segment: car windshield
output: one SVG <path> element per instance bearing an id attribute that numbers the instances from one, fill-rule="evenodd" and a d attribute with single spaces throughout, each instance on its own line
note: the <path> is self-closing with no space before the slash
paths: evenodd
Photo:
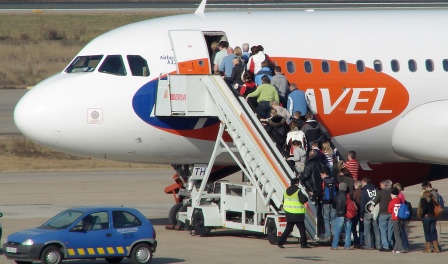
<path id="1" fill-rule="evenodd" d="M 60 213 L 52 218 L 46 222 L 41 226 L 38 228 L 49 229 L 64 229 L 68 227 L 83 215 L 85 213 L 78 211 L 71 210 L 67 210 Z"/>

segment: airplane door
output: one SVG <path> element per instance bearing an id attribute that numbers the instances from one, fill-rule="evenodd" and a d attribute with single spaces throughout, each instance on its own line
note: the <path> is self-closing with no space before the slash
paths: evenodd
<path id="1" fill-rule="evenodd" d="M 182 31 L 174 30 L 169 32 L 170 38 L 177 64 L 177 74 L 211 74 L 210 61 L 206 42 L 202 31 L 194 30 L 184 30 Z"/>

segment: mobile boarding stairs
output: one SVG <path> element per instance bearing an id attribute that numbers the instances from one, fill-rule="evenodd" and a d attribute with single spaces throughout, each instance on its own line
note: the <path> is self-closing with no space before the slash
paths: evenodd
<path id="1" fill-rule="evenodd" d="M 218 117 L 221 122 L 212 155 L 208 164 L 195 164 L 189 180 L 191 185 L 187 192 L 191 199 L 184 199 L 189 202 L 186 212 L 178 212 L 178 221 L 182 222 L 193 229 L 197 235 L 206 235 L 214 228 L 227 228 L 257 232 L 267 234 L 270 243 L 275 244 L 286 227 L 286 219 L 281 208 L 284 191 L 290 186 L 290 181 L 295 175 L 243 97 L 236 96 L 219 75 L 179 75 L 175 74 L 159 79 L 155 112 L 155 116 L 209 117 L 214 118 Z M 209 182 L 209 176 L 217 156 L 223 153 L 229 153 L 243 172 L 249 182 L 237 184 L 225 181 Z M 307 204 L 305 223 L 308 236 L 313 240 L 318 240 L 316 207 L 310 200 Z M 227 142 L 222 138 L 226 130 L 234 142 Z M 300 237 L 299 231 L 295 227 L 292 236 Z M 300 184 L 301 190 L 305 188 Z"/>

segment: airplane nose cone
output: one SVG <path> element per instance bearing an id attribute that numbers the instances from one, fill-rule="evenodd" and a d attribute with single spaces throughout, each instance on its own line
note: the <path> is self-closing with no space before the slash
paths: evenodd
<path id="1" fill-rule="evenodd" d="M 28 91 L 21 99 L 16 106 L 14 112 L 14 122 L 23 135 L 40 144 L 49 147 L 55 147 L 61 137 L 60 124 L 59 126 L 61 120 L 58 120 L 57 113 L 58 110 L 54 108 L 50 98 L 41 96 L 46 93 L 41 93 L 33 88 L 33 90 Z"/>

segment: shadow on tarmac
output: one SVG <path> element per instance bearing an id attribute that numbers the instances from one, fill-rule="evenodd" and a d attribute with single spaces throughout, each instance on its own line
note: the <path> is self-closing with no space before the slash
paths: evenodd
<path id="1" fill-rule="evenodd" d="M 323 260 L 322 257 L 314 256 L 290 256 L 288 257 L 288 256 L 284 258 L 291 259 L 303 260 L 316 261 L 326 261 L 328 260 Z"/>
<path id="2" fill-rule="evenodd" d="M 156 264 L 161 264 L 176 263 L 183 262 L 187 261 L 185 259 L 169 258 L 160 258 L 154 257 L 151 262 L 151 263 Z"/>
<path id="3" fill-rule="evenodd" d="M 157 226 L 161 225 L 165 226 L 163 225 L 167 225 L 169 224 L 168 219 L 169 218 L 154 218 L 152 219 L 148 219 L 153 225 Z"/>

